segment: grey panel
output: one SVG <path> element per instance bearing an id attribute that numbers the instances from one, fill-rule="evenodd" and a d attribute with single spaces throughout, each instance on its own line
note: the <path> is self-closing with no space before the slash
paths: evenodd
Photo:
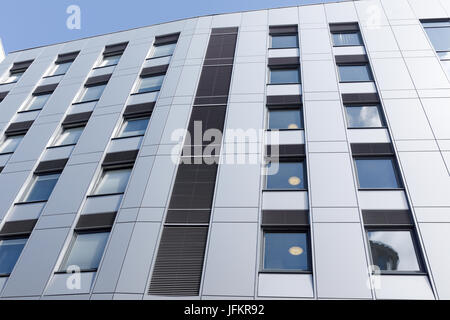
<path id="1" fill-rule="evenodd" d="M 86 82 L 85 85 L 85 86 L 89 87 L 90 86 L 94 86 L 106 84 L 110 79 L 112 75 L 113 74 L 105 74 L 107 75 L 103 75 L 89 78 Z"/>
<path id="2" fill-rule="evenodd" d="M 300 211 L 278 210 L 263 210 L 262 226 L 304 226 L 309 226 L 309 211 Z"/>
<path id="3" fill-rule="evenodd" d="M 134 164 L 135 161 L 138 154 L 139 150 L 133 150 L 129 151 L 126 151 L 110 153 L 107 154 L 102 164 L 103 167 L 108 167 L 108 168 Z"/>
<path id="4" fill-rule="evenodd" d="M 3 237 L 18 236 L 31 234 L 32 231 L 37 222 L 37 218 L 32 220 L 14 221 L 8 222 L 4 225 L 0 232 L 0 238 Z"/>
<path id="5" fill-rule="evenodd" d="M 156 36 L 155 38 L 154 45 L 156 46 L 169 44 L 177 42 L 180 35 L 180 33 L 176 33 L 172 34 Z"/>
<path id="6" fill-rule="evenodd" d="M 77 51 L 75 52 L 67 53 L 58 55 L 58 57 L 56 61 L 55 60 L 55 64 L 61 64 L 65 63 L 72 62 L 76 59 L 79 54 L 79 51 Z"/>
<path id="7" fill-rule="evenodd" d="M 365 225 L 368 226 L 413 226 L 413 222 L 411 214 L 409 210 L 362 210 Z"/>
<path id="8" fill-rule="evenodd" d="M 16 135 L 25 134 L 30 128 L 33 125 L 34 121 L 24 121 L 26 122 L 21 122 L 13 123 L 9 126 L 5 133 L 5 135 L 9 136 Z"/>
<path id="9" fill-rule="evenodd" d="M 33 95 L 40 95 L 52 93 L 57 88 L 59 83 L 57 83 L 53 84 L 45 85 L 37 87 L 33 93 Z"/>
<path id="10" fill-rule="evenodd" d="M 331 23 L 330 26 L 330 31 L 333 33 L 350 32 L 355 31 L 359 31 L 359 26 L 357 22 L 353 23 Z"/>
<path id="11" fill-rule="evenodd" d="M 56 160 L 53 160 L 40 162 L 37 168 L 34 173 L 37 175 L 41 175 L 45 174 L 62 172 L 64 169 L 68 161 L 68 159 L 60 159 Z"/>
<path id="12" fill-rule="evenodd" d="M 115 212 L 111 212 L 109 213 L 102 213 L 96 214 L 82 215 L 79 219 L 75 229 L 79 230 L 100 229 L 107 229 L 112 227 L 114 223 L 117 213 Z"/>
<path id="13" fill-rule="evenodd" d="M 128 42 L 123 42 L 125 43 L 122 43 L 111 45 L 106 46 L 104 51 L 103 54 L 105 56 L 110 56 L 123 54 L 128 45 Z"/>
<path id="14" fill-rule="evenodd" d="M 293 34 L 297 34 L 298 32 L 298 26 L 296 25 L 280 25 L 278 26 L 271 26 L 269 27 L 269 31 L 270 35 L 280 35 Z"/>
<path id="15" fill-rule="evenodd" d="M 351 146 L 352 152 L 354 156 L 379 155 L 393 155 L 394 153 L 393 147 L 392 144 L 388 143 L 353 143 L 355 144 L 351 144 Z"/>

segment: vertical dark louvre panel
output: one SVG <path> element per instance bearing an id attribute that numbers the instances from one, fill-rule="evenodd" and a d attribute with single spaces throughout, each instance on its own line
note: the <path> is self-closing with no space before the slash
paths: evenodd
<path id="1" fill-rule="evenodd" d="M 205 253 L 208 230 L 208 227 L 165 227 L 162 235 L 161 242 L 153 273 L 152 280 L 148 293 L 152 295 L 177 296 L 197 296 L 200 288 L 203 263 Z"/>
<path id="2" fill-rule="evenodd" d="M 200 288 L 208 231 L 208 226 L 203 225 L 209 222 L 215 188 L 218 167 L 217 163 L 210 165 L 204 162 L 200 164 L 190 162 L 179 165 L 177 174 L 172 192 L 169 208 L 154 268 L 148 293 L 150 295 L 177 296 L 198 296 Z M 193 133 L 194 121 L 202 121 L 203 131 L 210 128 L 223 129 L 231 80 L 237 37 L 238 28 L 215 28 L 211 35 L 196 95 L 195 104 L 202 104 L 201 108 L 194 106 L 188 128 Z M 177 223 L 184 223 L 190 226 L 172 226 Z M 184 145 L 189 147 L 192 143 L 187 141 Z M 222 104 L 217 106 L 211 106 L 211 104 Z"/>

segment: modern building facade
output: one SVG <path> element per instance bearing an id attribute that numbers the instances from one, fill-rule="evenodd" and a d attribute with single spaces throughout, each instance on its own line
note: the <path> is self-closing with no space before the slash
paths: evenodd
<path id="1" fill-rule="evenodd" d="M 450 0 L 361 0 L 205 16 L 10 53 L 0 65 L 0 299 L 450 299 L 450 57 Z"/>

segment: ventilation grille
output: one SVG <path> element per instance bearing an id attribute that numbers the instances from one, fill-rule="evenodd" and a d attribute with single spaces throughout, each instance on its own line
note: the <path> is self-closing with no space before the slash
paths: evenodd
<path id="1" fill-rule="evenodd" d="M 208 227 L 165 227 L 163 233 L 158 253 L 148 294 L 151 295 L 176 296 L 197 296 L 199 293 L 208 231 Z"/>

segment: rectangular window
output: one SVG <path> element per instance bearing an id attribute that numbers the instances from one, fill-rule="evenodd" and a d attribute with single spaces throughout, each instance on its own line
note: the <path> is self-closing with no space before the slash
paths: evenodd
<path id="1" fill-rule="evenodd" d="M 172 43 L 172 44 L 163 45 L 155 46 L 152 53 L 151 58 L 156 58 L 161 57 L 174 55 L 173 54 L 177 44 L 176 43 Z"/>
<path id="2" fill-rule="evenodd" d="M 287 190 L 291 189 L 296 190 L 301 190 L 306 189 L 306 177 L 304 161 L 298 161 L 296 162 L 270 162 L 267 167 L 267 171 L 266 188 L 269 190 Z"/>
<path id="3" fill-rule="evenodd" d="M 132 168 L 126 168 L 128 169 L 108 170 L 104 171 L 102 176 L 95 188 L 93 194 L 96 195 L 102 195 L 113 194 L 124 193 L 131 173 Z"/>
<path id="4" fill-rule="evenodd" d="M 25 194 L 22 198 L 22 202 L 32 202 L 47 201 L 49 198 L 61 174 L 51 174 L 47 175 L 35 176 L 31 184 L 26 190 Z"/>
<path id="5" fill-rule="evenodd" d="M 18 146 L 21 142 L 24 136 L 23 135 L 19 135 L 17 136 L 11 136 L 7 137 L 4 141 L 0 146 L 0 154 L 14 153 Z"/>
<path id="6" fill-rule="evenodd" d="M 311 271 L 309 253 L 309 247 L 308 232 L 266 232 L 264 235 L 264 271 L 299 271 L 303 272 L 307 271 Z"/>
<path id="7" fill-rule="evenodd" d="M 107 85 L 98 85 L 100 86 L 95 86 L 85 87 L 79 102 L 82 102 L 95 101 L 100 99 L 106 86 Z"/>
<path id="8" fill-rule="evenodd" d="M 373 81 L 372 73 L 368 64 L 363 64 L 365 65 L 338 65 L 340 80 L 342 82 L 356 82 Z"/>
<path id="9" fill-rule="evenodd" d="M 103 67 L 114 66 L 118 64 L 122 56 L 123 55 L 114 55 L 110 56 L 104 56 L 102 60 L 97 67 L 98 68 Z"/>
<path id="10" fill-rule="evenodd" d="M 332 34 L 334 45 L 335 47 L 346 46 L 362 46 L 363 44 L 360 32 L 347 32 L 345 33 L 334 33 Z"/>
<path id="11" fill-rule="evenodd" d="M 271 69 L 270 72 L 270 84 L 295 84 L 300 83 L 300 73 L 298 68 L 293 68 L 289 69 Z"/>
<path id="12" fill-rule="evenodd" d="M 73 240 L 61 267 L 61 271 L 67 271 L 69 267 L 76 266 L 82 271 L 95 271 L 98 269 L 110 232 L 82 233 L 75 233 Z"/>
<path id="13" fill-rule="evenodd" d="M 165 75 L 160 75 L 158 76 L 149 77 L 145 78 L 141 78 L 138 88 L 137 94 L 138 93 L 143 93 L 159 91 L 161 89 Z"/>
<path id="14" fill-rule="evenodd" d="M 5 83 L 13 83 L 18 82 L 23 75 L 24 73 L 24 71 L 20 72 L 10 72 L 6 78 L 1 82 Z"/>
<path id="15" fill-rule="evenodd" d="M 272 49 L 293 48 L 297 48 L 298 46 L 298 39 L 297 35 L 272 35 L 271 38 L 271 47 Z"/>
<path id="16" fill-rule="evenodd" d="M 119 133 L 119 137 L 124 137 L 137 136 L 144 135 L 148 126 L 149 120 L 150 120 L 147 116 L 146 118 L 128 119 L 125 120 L 121 128 Z"/>
<path id="17" fill-rule="evenodd" d="M 10 275 L 16 264 L 17 260 L 18 260 L 27 241 L 27 238 L 20 239 L 8 239 L 0 240 L 0 276 L 3 275 L 3 276 Z"/>
<path id="18" fill-rule="evenodd" d="M 444 69 L 448 77 L 450 77 L 450 20 L 444 21 L 422 22 L 427 34 L 439 57 L 442 63 Z"/>
<path id="19" fill-rule="evenodd" d="M 348 127 L 351 128 L 379 128 L 384 126 L 384 123 L 382 119 L 380 110 L 380 106 L 376 105 L 371 106 L 346 106 L 347 119 Z"/>
<path id="20" fill-rule="evenodd" d="M 381 271 L 404 272 L 418 272 L 422 271 L 421 264 L 418 257 L 412 230 L 369 230 L 367 232 L 369 241 L 372 260 L 372 264 L 379 267 Z"/>
<path id="21" fill-rule="evenodd" d="M 289 129 L 293 130 L 298 129 L 303 129 L 303 120 L 302 113 L 300 109 L 292 109 L 284 110 L 278 109 L 269 110 L 269 130 L 282 130 Z"/>
<path id="22" fill-rule="evenodd" d="M 55 64 L 53 68 L 49 73 L 49 76 L 57 76 L 66 74 L 67 70 L 68 71 L 72 64 L 72 62 L 67 62 L 65 63 Z"/>
<path id="23" fill-rule="evenodd" d="M 54 144 L 54 146 L 65 146 L 78 144 L 77 143 L 84 129 L 84 127 L 77 127 L 73 128 L 64 128 L 60 135 L 56 140 Z"/>
<path id="24" fill-rule="evenodd" d="M 43 108 L 51 96 L 51 94 L 46 94 L 42 95 L 37 95 L 32 97 L 26 106 L 23 111 L 34 111 L 43 109 Z"/>
<path id="25" fill-rule="evenodd" d="M 396 164 L 394 159 L 389 157 L 380 157 L 376 158 L 356 158 L 355 160 L 359 184 L 359 187 L 363 189 L 397 189 L 402 187 L 402 184 L 399 176 L 398 176 Z"/>

